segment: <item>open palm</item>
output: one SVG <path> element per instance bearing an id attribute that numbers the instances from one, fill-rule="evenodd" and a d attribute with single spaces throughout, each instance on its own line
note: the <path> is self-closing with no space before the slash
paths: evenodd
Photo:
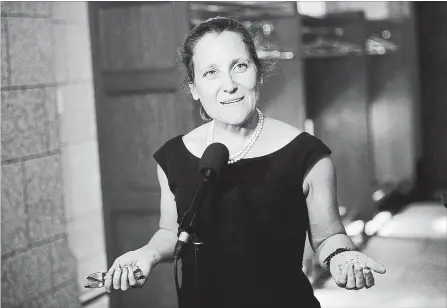
<path id="1" fill-rule="evenodd" d="M 375 280 L 372 271 L 383 275 L 386 271 L 385 267 L 378 262 L 362 253 L 357 251 L 346 251 L 335 256 L 331 259 L 330 266 L 330 272 L 336 283 L 340 287 L 350 290 L 358 290 L 364 288 L 364 287 L 369 288 L 375 284 Z"/>

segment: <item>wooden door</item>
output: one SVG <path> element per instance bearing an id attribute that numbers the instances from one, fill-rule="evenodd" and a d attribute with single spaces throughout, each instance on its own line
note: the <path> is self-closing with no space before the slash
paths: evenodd
<path id="1" fill-rule="evenodd" d="M 90 2 L 90 17 L 97 117 L 99 150 L 107 255 L 109 265 L 121 254 L 145 245 L 158 228 L 160 195 L 156 171 L 156 162 L 151 156 L 165 141 L 179 134 L 183 134 L 196 127 L 195 107 L 185 92 L 180 90 L 181 73 L 177 61 L 177 47 L 182 45 L 185 34 L 189 28 L 188 2 Z M 143 288 L 122 292 L 113 292 L 111 296 L 111 307 L 176 307 L 177 303 L 172 264 L 162 264 L 156 268 Z"/>

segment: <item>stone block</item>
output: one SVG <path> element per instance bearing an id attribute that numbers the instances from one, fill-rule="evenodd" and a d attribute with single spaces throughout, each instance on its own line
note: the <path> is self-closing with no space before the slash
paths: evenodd
<path id="1" fill-rule="evenodd" d="M 60 162 L 60 157 L 58 155 L 27 161 L 25 164 L 25 176 L 26 186 L 25 195 L 28 208 L 29 222 L 29 237 L 32 242 L 37 241 L 51 237 L 61 233 L 65 232 L 65 213 L 62 194 L 62 182 Z"/>
<path id="2" fill-rule="evenodd" d="M 95 103 L 92 83 L 85 84 L 81 84 L 62 86 L 58 88 L 58 93 L 57 97 L 62 108 L 61 119 L 61 142 L 67 144 L 78 143 L 95 140 L 96 138 L 96 120 Z"/>
<path id="3" fill-rule="evenodd" d="M 24 163 L 25 169 L 25 174 L 26 188 L 25 192 L 26 198 L 26 202 L 28 206 L 28 213 L 30 218 L 46 215 L 54 215 L 64 213 L 62 194 L 62 180 L 60 158 L 59 154 L 42 158 L 30 160 Z"/>
<path id="4" fill-rule="evenodd" d="M 51 304 L 43 307 L 54 308 L 59 308 L 63 307 L 70 308 L 77 308 L 81 307 L 81 305 L 78 299 L 79 291 L 75 283 L 74 283 L 56 291 L 52 297 Z"/>
<path id="5" fill-rule="evenodd" d="M 46 152 L 49 148 L 51 134 L 49 130 L 54 130 L 57 125 L 54 121 L 54 117 L 49 117 L 49 110 L 55 107 L 49 107 L 55 104 L 54 99 L 53 88 L 46 89 L 36 89 L 5 91 L 2 92 L 2 102 L 1 106 L 2 116 L 1 126 L 2 130 L 2 138 L 1 142 L 2 148 L 2 161 Z"/>
<path id="6" fill-rule="evenodd" d="M 20 308 L 77 308 L 82 307 L 78 299 L 78 290 L 75 284 L 71 284 L 67 286 L 59 289 L 58 289 L 50 294 L 32 301 L 28 302 Z"/>
<path id="7" fill-rule="evenodd" d="M 1 265 L 2 271 L 1 283 L 2 297 L 1 301 L 2 307 L 12 307 L 24 303 L 31 298 L 51 289 L 53 284 L 52 282 L 51 245 L 47 244 L 42 246 L 36 247 L 3 260 Z"/>
<path id="8" fill-rule="evenodd" d="M 48 151 L 57 151 L 60 147 L 60 124 L 57 104 L 56 89 L 58 88 L 52 87 L 48 87 L 46 90 L 48 99 L 45 102 L 48 120 L 47 126 L 48 138 Z"/>
<path id="9" fill-rule="evenodd" d="M 58 24 L 53 24 L 54 50 L 54 61 L 55 81 L 61 83 L 67 81 L 67 65 L 68 67 L 67 59 L 66 32 L 65 34 L 66 29 L 66 25 L 62 23 L 61 24 L 57 23 Z"/>
<path id="10" fill-rule="evenodd" d="M 27 246 L 28 242 L 26 228 L 27 215 L 23 198 L 23 180 L 21 164 L 16 164 L 12 165 L 6 165 L 1 167 L 2 180 L 1 191 L 1 241 L 2 255 Z"/>
<path id="11" fill-rule="evenodd" d="M 43 19 L 19 18 L 7 18 L 8 27 L 9 43 L 11 75 L 11 85 L 25 85 L 46 84 L 54 81 L 54 48 L 51 23 L 47 20 Z"/>
<path id="12" fill-rule="evenodd" d="M 52 6 L 54 2 L 44 1 L 1 1 L 1 7 L 2 15 L 26 16 L 31 17 L 50 17 L 52 14 Z"/>
<path id="13" fill-rule="evenodd" d="M 76 260 L 70 250 L 67 241 L 64 239 L 60 239 L 52 243 L 53 272 L 54 276 L 54 282 L 55 286 L 59 285 L 67 281 L 72 280 L 76 280 L 76 276 L 77 266 Z"/>
<path id="14" fill-rule="evenodd" d="M 62 147 L 62 156 L 64 191 L 64 195 L 67 221 L 87 215 L 102 215 L 102 201 L 100 177 L 99 162 L 97 144 L 95 140 L 87 143 L 69 145 Z"/>
<path id="15" fill-rule="evenodd" d="M 26 224 L 26 220 L 9 220 L 7 221 L 2 221 L 1 226 L 1 254 L 3 255 L 14 251 L 18 249 L 26 247 L 28 243 Z"/>
<path id="16" fill-rule="evenodd" d="M 39 241 L 53 237 L 59 234 L 64 233 L 66 229 L 65 226 L 65 220 L 62 216 L 58 216 L 50 214 L 46 214 L 38 217 L 30 218 L 28 225 L 28 236 L 31 243 Z"/>
<path id="17" fill-rule="evenodd" d="M 2 18 L 1 21 L 1 86 L 3 87 L 9 85 L 9 62 L 8 58 L 9 56 L 7 29 L 7 24 L 5 18 Z"/>
<path id="18" fill-rule="evenodd" d="M 67 65 L 67 79 L 72 82 L 89 81 L 93 79 L 92 70 L 91 48 L 90 41 L 90 34 L 88 25 L 87 23 L 82 25 L 66 25 L 66 41 L 67 59 L 66 57 Z"/>
<path id="19" fill-rule="evenodd" d="M 26 214 L 24 201 L 23 197 L 23 193 L 24 189 L 23 185 L 22 164 L 14 164 L 12 165 L 5 165 L 1 167 L 1 172 L 2 176 L 1 183 L 1 218 L 2 222 L 12 220 L 26 220 L 27 216 Z"/>

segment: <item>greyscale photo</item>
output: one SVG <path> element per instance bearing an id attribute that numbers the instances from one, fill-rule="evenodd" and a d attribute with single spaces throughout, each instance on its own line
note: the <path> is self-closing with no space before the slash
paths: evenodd
<path id="1" fill-rule="evenodd" d="M 1 1 L 1 308 L 446 308 L 447 300 L 447 2 L 414 1 Z"/>

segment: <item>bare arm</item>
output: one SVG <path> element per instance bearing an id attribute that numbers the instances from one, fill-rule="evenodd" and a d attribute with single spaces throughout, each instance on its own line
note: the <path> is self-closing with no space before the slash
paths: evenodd
<path id="1" fill-rule="evenodd" d="M 110 293 L 112 289 L 112 282 L 114 289 L 128 290 L 130 286 L 139 287 L 143 286 L 152 268 L 160 262 L 172 259 L 177 238 L 177 216 L 176 205 L 174 197 L 170 190 L 166 176 L 161 167 L 157 165 L 157 172 L 161 190 L 161 200 L 160 204 L 161 210 L 161 215 L 159 229 L 153 236 L 148 244 L 138 249 L 126 253 L 115 259 L 115 260 L 105 276 L 105 290 Z M 138 268 L 141 270 L 143 275 L 137 279 L 134 275 L 134 271 Z"/>
<path id="2" fill-rule="evenodd" d="M 338 248 L 355 248 L 353 242 L 347 235 L 339 215 L 338 208 L 336 190 L 336 177 L 335 168 L 330 157 L 325 157 L 318 161 L 309 172 L 305 178 L 303 186 L 304 190 L 307 195 L 306 200 L 308 209 L 310 226 L 309 233 L 309 238 L 311 245 L 317 256 L 318 261 L 323 268 L 327 268 L 323 262 L 327 256 Z"/>
<path id="3" fill-rule="evenodd" d="M 159 225 L 159 229 L 153 236 L 149 242 L 144 248 L 153 255 L 154 265 L 164 261 L 172 261 L 173 259 L 175 245 L 177 241 L 177 231 L 178 229 L 176 205 L 174 197 L 169 187 L 167 178 L 162 168 L 157 164 L 157 173 L 159 182 L 161 189 L 161 199 L 160 203 L 161 213 Z"/>

